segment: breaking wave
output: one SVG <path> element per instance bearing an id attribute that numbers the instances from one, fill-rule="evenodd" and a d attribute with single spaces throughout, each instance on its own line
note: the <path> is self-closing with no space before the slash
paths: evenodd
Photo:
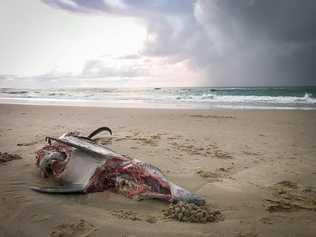
<path id="1" fill-rule="evenodd" d="M 177 97 L 177 100 L 196 102 L 203 102 L 201 103 L 209 102 L 213 102 L 236 103 L 262 103 L 285 104 L 315 104 L 316 106 L 316 98 L 311 98 L 311 94 L 305 93 L 306 94 L 302 97 L 296 96 L 266 96 L 244 95 L 222 95 L 208 94 L 204 94 L 200 96 L 191 96 L 193 95 L 187 96 Z"/>
<path id="2" fill-rule="evenodd" d="M 53 103 L 60 104 L 67 102 L 67 104 L 78 103 L 93 104 L 97 103 L 102 106 L 108 106 L 109 103 L 114 107 L 122 104 L 129 107 L 138 106 L 136 107 L 167 108 L 204 108 L 209 109 L 213 107 L 257 108 L 271 108 L 275 107 L 282 108 L 306 109 L 307 108 L 316 109 L 316 87 L 267 88 L 255 88 L 251 87 L 247 88 L 197 88 L 192 87 L 190 88 L 147 88 L 143 89 L 101 88 L 79 88 L 71 89 L 67 88 L 57 89 L 22 89 L 0 88 L 0 102 L 4 103 L 17 101 L 17 103 L 40 103 L 41 101 L 47 104 Z"/>

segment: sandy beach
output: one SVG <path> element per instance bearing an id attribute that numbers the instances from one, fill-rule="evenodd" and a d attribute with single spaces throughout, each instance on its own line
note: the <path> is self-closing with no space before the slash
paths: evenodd
<path id="1" fill-rule="evenodd" d="M 0 163 L 0 236 L 119 236 L 123 237 L 142 236 L 231 236 L 235 237 L 288 236 L 315 236 L 316 228 L 316 111 L 214 110 L 210 111 L 188 110 L 123 109 L 82 107 L 14 105 L 1 104 L 0 109 L 0 152 L 19 155 L 22 159 Z M 107 140 L 107 146 L 122 154 L 152 163 L 160 168 L 170 180 L 206 198 L 208 204 L 220 210 L 225 219 L 215 223 L 186 223 L 164 218 L 161 211 L 169 207 L 167 203 L 150 200 L 136 201 L 108 191 L 83 195 L 50 195 L 36 193 L 29 189 L 31 185 L 44 183 L 35 164 L 35 152 L 45 144 L 44 136 L 58 137 L 65 132 L 76 130 L 86 134 L 100 126 L 108 126 L 113 130 L 113 136 Z"/>

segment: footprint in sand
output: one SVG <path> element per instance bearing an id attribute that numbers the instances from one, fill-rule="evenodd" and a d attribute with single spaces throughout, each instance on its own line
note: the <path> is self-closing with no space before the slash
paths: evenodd
<path id="1" fill-rule="evenodd" d="M 115 210 L 110 213 L 114 216 L 115 216 L 120 219 L 125 219 L 135 221 L 139 221 L 143 219 L 141 218 L 140 218 L 136 212 L 130 210 L 118 209 L 120 210 Z"/>
<path id="2" fill-rule="evenodd" d="M 266 210 L 270 212 L 278 212 L 291 211 L 295 211 L 303 209 L 311 211 L 316 211 L 316 190 L 312 187 L 306 187 L 290 181 L 285 180 L 281 182 L 277 183 L 271 187 L 273 199 L 269 198 L 265 199 L 266 203 Z"/>
<path id="3" fill-rule="evenodd" d="M 22 159 L 22 157 L 16 154 L 10 154 L 6 152 L 2 153 L 1 151 L 0 153 L 0 164 L 3 163 L 4 163 L 14 160 Z"/>
<path id="4" fill-rule="evenodd" d="M 221 175 L 210 171 L 198 170 L 196 173 L 203 178 L 207 178 L 218 179 L 222 176 Z"/>
<path id="5" fill-rule="evenodd" d="M 241 232 L 237 234 L 236 237 L 256 237 L 259 235 L 257 233 L 253 232 Z"/>
<path id="6" fill-rule="evenodd" d="M 171 142 L 170 145 L 175 149 L 186 153 L 190 155 L 206 156 L 207 154 L 207 153 L 203 147 L 198 147 L 194 145 L 190 144 L 181 144 L 177 142 Z"/>
<path id="7" fill-rule="evenodd" d="M 230 155 L 230 154 L 219 149 L 215 150 L 214 154 L 216 158 L 223 159 L 233 159 L 232 155 Z"/>
<path id="8" fill-rule="evenodd" d="M 136 212 L 131 210 L 117 209 L 119 210 L 114 210 L 110 213 L 114 216 L 120 219 L 122 219 L 134 221 L 145 221 L 151 224 L 157 223 L 158 219 L 157 217 L 151 215 L 149 216 L 140 215 Z"/>
<path id="9" fill-rule="evenodd" d="M 262 154 L 258 152 L 253 152 L 246 150 L 242 151 L 243 153 L 244 154 L 250 156 L 258 156 Z"/>
<path id="10" fill-rule="evenodd" d="M 200 177 L 209 179 L 210 180 L 217 181 L 221 181 L 223 178 L 228 177 L 227 171 L 228 173 L 231 168 L 232 170 L 231 166 L 230 168 L 220 168 L 215 170 L 215 172 L 203 170 L 199 170 L 196 172 Z"/>
<path id="11" fill-rule="evenodd" d="M 158 146 L 161 139 L 161 134 L 159 133 L 155 135 L 147 136 L 139 136 L 141 133 L 139 131 L 138 131 L 135 132 L 134 130 L 133 135 L 124 135 L 122 134 L 118 137 L 114 138 L 114 140 L 115 142 L 126 141 L 126 140 L 131 141 L 135 141 L 135 142 L 140 144 L 143 145 Z"/>
<path id="12" fill-rule="evenodd" d="M 63 224 L 56 226 L 52 232 L 50 233 L 49 237 L 87 237 L 96 230 L 96 227 L 93 225 L 82 219 L 79 222 L 70 224 Z"/>

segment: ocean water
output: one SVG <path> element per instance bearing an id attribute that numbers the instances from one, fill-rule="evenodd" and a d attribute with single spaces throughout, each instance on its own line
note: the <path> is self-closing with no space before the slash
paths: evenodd
<path id="1" fill-rule="evenodd" d="M 245 109 L 291 109 L 312 110 L 316 110 L 316 87 L 241 87 L 229 88 L 199 87 L 188 87 L 184 88 L 143 88 L 139 89 L 115 88 L 79 88 L 47 89 L 24 89 L 0 88 L 0 103 L 62 105 L 96 106 L 107 107 L 128 107 L 151 108 L 208 109 L 216 108 Z"/>

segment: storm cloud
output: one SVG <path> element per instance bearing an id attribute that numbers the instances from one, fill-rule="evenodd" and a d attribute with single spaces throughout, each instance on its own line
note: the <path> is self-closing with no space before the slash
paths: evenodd
<path id="1" fill-rule="evenodd" d="M 171 57 L 176 61 L 189 60 L 192 67 L 203 73 L 205 85 L 217 85 L 221 86 L 238 85 L 306 85 L 315 84 L 316 66 L 316 2 L 312 0 L 218 0 L 200 1 L 176 0 L 172 1 L 160 0 L 151 1 L 137 0 L 132 1 L 122 0 L 104 1 L 100 0 L 86 1 L 76 0 L 70 1 L 54 0 L 43 1 L 51 6 L 75 13 L 98 14 L 102 13 L 140 18 L 145 21 L 149 37 L 146 42 L 146 46 L 141 53 L 147 56 Z"/>
<path id="2" fill-rule="evenodd" d="M 52 62 L 51 71 L 39 73 L 33 76 L 11 75 L 14 65 L 21 66 L 13 61 L 10 71 L 2 67 L 3 76 L 0 76 L 0 82 L 4 85 L 25 79 L 31 87 L 34 80 L 47 81 L 87 80 L 93 78 L 100 80 L 110 78 L 114 81 L 124 78 L 131 80 L 141 79 L 156 81 L 156 85 L 160 85 L 159 78 L 166 77 L 165 81 L 171 81 L 167 77 L 179 76 L 177 85 L 181 85 L 181 80 L 188 80 L 182 84 L 200 86 L 271 86 L 316 85 L 316 2 L 312 0 L 170 0 L 62 0 L 42 0 L 41 5 L 54 12 L 69 13 L 78 16 L 103 16 L 137 20 L 146 30 L 146 37 L 141 50 L 136 54 L 113 58 L 89 58 L 76 73 L 71 72 L 55 73 L 54 68 L 53 57 L 54 50 L 47 50 L 47 62 Z M 50 44 L 55 45 L 52 38 L 48 37 Z M 35 29 L 36 21 L 32 22 L 31 26 Z M 65 32 L 72 28 L 69 23 Z M 42 49 L 35 51 L 40 56 Z M 17 55 L 23 51 L 15 50 Z M 19 62 L 25 58 L 19 57 Z M 10 50 L 6 59 L 10 57 Z M 161 79 L 161 86 L 165 83 Z M 174 70 L 179 71 L 173 75 Z M 32 40 L 29 45 L 34 45 Z"/>

